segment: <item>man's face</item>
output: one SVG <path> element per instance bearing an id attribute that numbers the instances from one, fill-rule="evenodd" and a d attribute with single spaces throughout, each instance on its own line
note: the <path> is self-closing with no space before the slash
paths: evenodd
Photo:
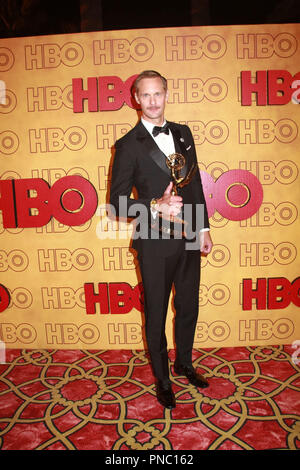
<path id="1" fill-rule="evenodd" d="M 153 78 L 144 78 L 139 82 L 138 89 L 137 93 L 135 94 L 135 98 L 138 104 L 140 104 L 142 112 L 142 117 L 146 120 L 156 125 L 161 125 L 164 120 L 164 111 L 167 99 L 167 93 L 163 86 L 162 80 L 158 76 Z"/>

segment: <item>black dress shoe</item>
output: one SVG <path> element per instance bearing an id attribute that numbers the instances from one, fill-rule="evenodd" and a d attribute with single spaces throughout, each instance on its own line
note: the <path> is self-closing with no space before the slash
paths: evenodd
<path id="1" fill-rule="evenodd" d="M 168 409 L 174 409 L 176 405 L 175 396 L 172 389 L 170 384 L 166 385 L 164 385 L 159 382 L 158 381 L 156 388 L 156 393 L 158 402 L 164 407 Z"/>
<path id="2" fill-rule="evenodd" d="M 207 381 L 202 375 L 198 374 L 192 366 L 182 366 L 175 364 L 174 365 L 174 370 L 177 375 L 185 376 L 189 381 L 191 384 L 197 387 L 201 388 L 205 388 L 209 386 L 208 382 Z"/>

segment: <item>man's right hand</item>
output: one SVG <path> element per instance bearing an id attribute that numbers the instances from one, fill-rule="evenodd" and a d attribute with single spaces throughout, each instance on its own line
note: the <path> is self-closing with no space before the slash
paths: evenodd
<path id="1" fill-rule="evenodd" d="M 175 216 L 179 214 L 183 205 L 181 196 L 172 195 L 173 182 L 170 182 L 161 198 L 157 200 L 157 203 L 154 208 L 160 212 L 166 215 L 170 215 Z"/>

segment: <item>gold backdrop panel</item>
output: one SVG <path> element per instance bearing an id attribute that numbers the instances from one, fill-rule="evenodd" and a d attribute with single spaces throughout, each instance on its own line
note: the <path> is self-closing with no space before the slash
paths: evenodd
<path id="1" fill-rule="evenodd" d="M 1 182 L 0 315 L 0 339 L 7 348 L 143 349 L 143 298 L 137 261 L 129 246 L 133 227 L 131 223 L 113 220 L 107 214 L 107 194 L 115 141 L 135 125 L 140 115 L 130 99 L 130 87 L 135 75 L 146 69 L 159 70 L 168 80 L 169 96 L 166 119 L 188 124 L 193 133 L 208 206 L 214 249 L 202 262 L 198 324 L 194 347 L 208 347 L 296 343 L 300 339 L 299 322 L 300 290 L 299 271 L 299 144 L 300 26 L 291 24 L 149 29 L 3 39 L 0 43 L 0 178 Z M 94 215 L 80 225 L 67 225 L 59 215 L 62 202 L 70 205 L 70 195 L 62 196 L 52 187 L 67 176 L 80 175 L 98 195 Z M 47 185 L 45 192 L 52 195 L 52 218 L 43 226 L 20 227 L 25 202 L 12 192 L 18 180 L 43 180 Z M 173 348 L 173 305 L 171 296 L 167 321 L 168 343 Z M 8 212 L 10 195 L 15 198 L 14 215 Z M 16 219 L 17 227 L 8 226 L 3 217 Z M 41 204 L 40 212 L 50 210 L 46 204 Z M 88 207 L 88 198 L 83 198 L 80 205 Z M 5 180 L 15 180 L 14 186 L 5 185 Z M 72 193 L 79 206 L 81 197 Z"/>

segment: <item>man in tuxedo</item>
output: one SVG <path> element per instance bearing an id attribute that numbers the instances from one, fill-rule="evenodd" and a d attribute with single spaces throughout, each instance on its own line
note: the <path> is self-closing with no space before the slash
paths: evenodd
<path id="1" fill-rule="evenodd" d="M 212 245 L 206 207 L 193 138 L 190 129 L 186 126 L 166 121 L 164 115 L 168 95 L 166 79 L 156 71 L 143 71 L 134 82 L 135 98 L 141 109 L 141 119 L 137 125 L 116 142 L 110 193 L 110 201 L 118 215 L 127 217 L 138 214 L 144 217 L 138 217 L 140 228 L 135 234 L 132 247 L 136 250 L 144 289 L 144 302 L 146 338 L 154 374 L 157 382 L 156 387 L 157 399 L 165 408 L 173 409 L 176 404 L 170 381 L 165 326 L 171 287 L 175 286 L 174 304 L 176 312 L 175 321 L 175 335 L 176 357 L 174 368 L 176 374 L 187 377 L 190 383 L 201 388 L 209 386 L 206 379 L 195 371 L 192 365 L 192 351 L 198 314 L 200 271 L 200 252 L 207 254 L 211 251 Z M 193 165 L 196 169 L 189 182 L 174 194 L 174 182 L 171 176 L 171 170 L 166 164 L 167 158 L 173 153 L 179 153 L 184 156 L 185 162 L 180 174 L 187 176 Z M 192 209 L 187 210 L 190 236 L 179 236 L 171 222 L 177 219 L 186 220 L 184 215 L 186 206 Z M 137 199 L 131 197 L 134 186 L 138 194 Z M 168 229 L 164 231 L 164 220 L 169 221 Z"/>

